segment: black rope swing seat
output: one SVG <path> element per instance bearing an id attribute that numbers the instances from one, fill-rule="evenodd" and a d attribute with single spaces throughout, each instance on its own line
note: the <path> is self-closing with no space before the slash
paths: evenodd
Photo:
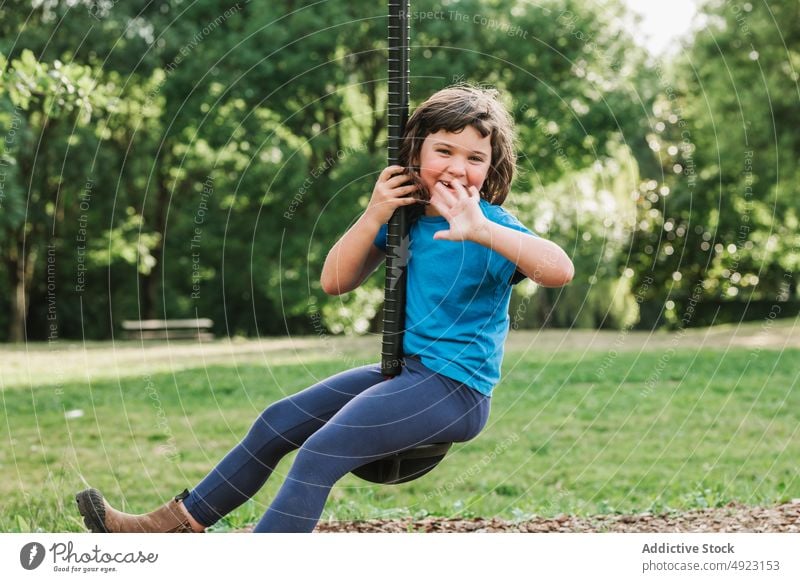
<path id="1" fill-rule="evenodd" d="M 400 243 L 407 235 L 410 224 L 409 207 L 400 207 L 395 211 L 388 224 L 386 259 L 386 271 L 381 368 L 386 379 L 396 376 L 402 371 L 406 280 L 406 252 Z M 389 0 L 388 45 L 389 49 L 388 68 L 388 165 L 398 165 L 398 153 L 409 111 L 409 24 L 410 0 Z M 448 442 L 423 445 L 395 453 L 357 468 L 351 472 L 366 481 L 383 484 L 399 484 L 419 478 L 433 469 L 445 456 L 452 444 Z"/>

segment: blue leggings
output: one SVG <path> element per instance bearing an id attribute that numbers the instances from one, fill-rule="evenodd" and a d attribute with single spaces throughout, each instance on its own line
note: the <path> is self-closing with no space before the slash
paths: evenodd
<path id="1" fill-rule="evenodd" d="M 253 496 L 264 484 L 283 456 L 300 448 L 286 479 L 272 503 L 255 528 L 255 532 L 312 532 L 322 513 L 325 502 L 334 483 L 358 466 L 414 446 L 438 442 L 462 442 L 475 438 L 487 422 L 491 399 L 461 383 L 431 371 L 415 359 L 406 358 L 406 365 L 399 376 L 385 381 L 378 365 L 365 366 L 338 374 L 268 407 L 255 422 L 247 434 L 197 486 L 184 501 L 185 508 L 201 524 L 209 526 Z"/>

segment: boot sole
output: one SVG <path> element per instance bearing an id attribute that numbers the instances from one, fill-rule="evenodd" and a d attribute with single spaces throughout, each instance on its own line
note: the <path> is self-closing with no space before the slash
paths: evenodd
<path id="1" fill-rule="evenodd" d="M 87 489 L 76 494 L 76 500 L 80 514 L 83 516 L 85 525 L 89 530 L 95 533 L 109 533 L 105 525 L 105 511 L 102 494 L 97 489 Z"/>

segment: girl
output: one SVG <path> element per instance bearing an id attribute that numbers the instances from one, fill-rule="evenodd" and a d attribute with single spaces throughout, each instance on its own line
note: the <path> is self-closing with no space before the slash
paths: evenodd
<path id="1" fill-rule="evenodd" d="M 377 364 L 343 372 L 266 408 L 246 436 L 191 492 L 185 491 L 153 513 L 132 516 L 113 509 L 96 489 L 77 494 L 78 507 L 88 528 L 96 532 L 200 532 L 256 494 L 285 454 L 300 448 L 284 483 L 254 531 L 259 532 L 309 532 L 314 529 L 333 483 L 357 467 L 399 451 L 427 443 L 468 441 L 478 435 L 488 418 L 492 388 L 499 382 L 504 343 L 509 327 L 508 307 L 512 285 L 527 277 L 543 286 L 562 286 L 574 276 L 572 262 L 559 247 L 534 235 L 501 206 L 510 188 L 515 162 L 512 120 L 494 91 L 460 85 L 439 91 L 418 107 L 407 123 L 399 157 L 406 167 L 390 166 L 381 172 L 365 212 L 329 252 L 320 281 L 325 292 L 335 296 L 356 289 L 385 259 L 386 224 L 397 207 L 422 202 L 425 212 L 411 226 L 409 241 L 404 369 L 400 375 L 385 381 Z"/>

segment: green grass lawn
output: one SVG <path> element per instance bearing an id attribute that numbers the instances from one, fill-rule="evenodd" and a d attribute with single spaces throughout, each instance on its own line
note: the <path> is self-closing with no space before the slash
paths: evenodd
<path id="1" fill-rule="evenodd" d="M 495 391 L 489 425 L 475 441 L 456 445 L 435 472 L 414 482 L 396 486 L 375 486 L 348 475 L 332 491 L 322 519 L 361 519 L 427 515 L 523 519 L 531 515 L 580 514 L 676 510 L 723 505 L 731 501 L 753 504 L 770 504 L 800 497 L 797 460 L 800 456 L 800 398 L 797 373 L 800 349 L 778 350 L 704 348 L 608 352 L 510 350 L 506 357 L 504 379 Z M 98 487 L 116 504 L 131 512 L 147 511 L 183 489 L 192 486 L 244 435 L 255 416 L 269 403 L 342 369 L 341 358 L 315 359 L 275 365 L 250 361 L 240 364 L 188 367 L 184 360 L 179 371 L 92 381 L 73 377 L 54 386 L 50 369 L 33 370 L 30 384 L 7 385 L 0 393 L 0 470 L 0 531 L 83 531 L 74 504 L 74 493 L 87 485 Z M 216 529 L 236 528 L 257 520 L 282 482 L 292 459 L 287 457 L 258 496 L 224 520 Z"/>

